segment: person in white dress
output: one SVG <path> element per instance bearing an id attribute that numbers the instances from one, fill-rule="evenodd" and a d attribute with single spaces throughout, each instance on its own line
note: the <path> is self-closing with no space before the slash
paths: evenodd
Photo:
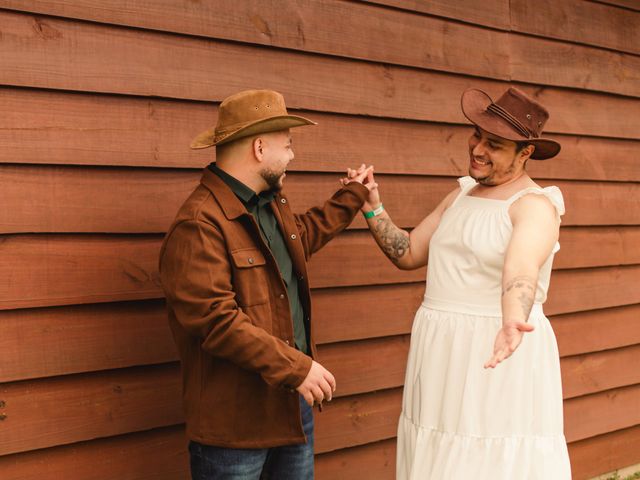
<path id="1" fill-rule="evenodd" d="M 542 188 L 531 179 L 524 167 L 529 160 L 544 160 L 556 156 L 561 146 L 555 141 L 540 136 L 549 113 L 542 105 L 517 88 L 509 88 L 496 102 L 478 89 L 469 89 L 462 94 L 462 112 L 476 126 L 469 138 L 469 176 L 459 179 L 459 185 L 444 198 L 436 208 L 409 233 L 396 226 L 383 206 L 373 173 L 367 181 L 374 184 L 363 210 L 374 239 L 389 259 L 400 269 L 412 270 L 428 264 L 426 291 L 413 323 L 397 443 L 397 480 L 566 480 L 572 478 L 564 433 L 559 355 L 553 330 L 543 311 L 549 285 L 553 256 L 560 248 L 558 243 L 560 218 L 564 213 L 563 196 L 557 187 Z M 343 184 L 364 170 L 364 164 L 358 171 L 349 170 Z"/>

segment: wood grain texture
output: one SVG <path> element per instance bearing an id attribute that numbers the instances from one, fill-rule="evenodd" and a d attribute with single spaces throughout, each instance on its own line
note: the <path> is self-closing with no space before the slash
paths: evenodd
<path id="1" fill-rule="evenodd" d="M 640 243 L 640 228 L 635 226 L 627 227 L 563 227 L 560 231 L 560 242 L 561 248 L 554 258 L 554 268 L 561 269 L 567 268 L 624 265 L 640 264 L 640 251 L 637 247 Z"/>
<path id="2" fill-rule="evenodd" d="M 0 181 L 7 186 L 0 195 L 0 200 L 6 207 L 0 215 L 0 233 L 40 232 L 166 233 L 181 204 L 198 184 L 201 177 L 201 171 L 179 170 L 116 169 L 108 168 L 22 166 L 0 165 Z M 458 187 L 454 179 L 390 176 L 386 182 L 382 179 L 389 199 L 386 203 L 390 211 L 397 211 L 396 222 L 404 226 L 415 226 L 450 191 Z M 321 204 L 340 188 L 338 174 L 293 174 L 288 177 L 285 191 L 299 212 Z M 365 222 L 358 214 L 355 226 L 365 227 Z M 626 201 L 625 197 L 617 201 Z"/>
<path id="3" fill-rule="evenodd" d="M 534 39 L 528 35 L 509 35 L 511 69 L 512 73 L 511 78 L 516 81 L 575 88 L 586 90 L 607 92 L 636 97 L 640 96 L 640 55 L 614 52 L 593 47 L 561 42 L 557 40 Z M 636 29 L 640 29 L 640 20 Z"/>
<path id="4" fill-rule="evenodd" d="M 284 94 L 289 107 L 349 113 L 364 113 L 395 116 L 394 110 L 411 109 L 421 119 L 433 104 L 435 115 L 444 114 L 440 93 L 456 91 L 444 118 L 462 120 L 457 100 L 468 80 L 446 75 L 430 79 L 431 73 L 330 57 L 282 51 L 148 31 L 144 31 L 3 11 L 0 15 L 0 23 L 6 25 L 0 51 L 3 84 L 59 89 L 158 96 L 199 100 L 220 101 L 231 94 L 255 85 L 255 78 L 261 78 L 261 87 L 274 89 Z M 426 103 L 416 101 L 416 92 L 429 96 Z M 221 71 L 230 72 L 224 78 L 216 73 Z M 303 90 L 297 86 L 307 84 Z M 405 114 L 401 118 L 412 118 Z"/>
<path id="5" fill-rule="evenodd" d="M 160 242 L 157 237 L 143 236 L 134 238 L 125 236 L 104 236 L 90 235 L 73 237 L 48 235 L 33 236 L 4 236 L 0 245 L 1 256 L 0 265 L 0 310 L 21 308 L 161 298 L 161 289 L 157 270 Z"/>
<path id="6" fill-rule="evenodd" d="M 565 399 L 631 385 L 640 384 L 640 371 L 637 364 L 640 357 L 640 344 L 599 352 L 584 354 L 563 358 L 561 364 L 563 383 L 563 395 Z"/>
<path id="7" fill-rule="evenodd" d="M 336 451 L 316 456 L 315 463 L 315 477 L 319 480 L 350 480 L 364 478 L 368 480 L 395 480 L 396 446 L 395 438 L 382 441 Z"/>
<path id="8" fill-rule="evenodd" d="M 105 437 L 177 424 L 182 421 L 181 398 L 181 383 L 179 377 L 179 368 L 177 364 L 167 364 L 154 367 L 142 367 L 101 373 L 1 384 L 0 391 L 6 406 L 3 410 L 6 415 L 0 434 L 0 456 L 8 454 L 65 444 L 101 437 Z"/>
<path id="9" fill-rule="evenodd" d="M 551 282 L 548 299 L 545 305 L 545 312 L 549 315 L 592 310 L 640 303 L 640 293 L 636 287 L 640 281 L 640 266 L 629 266 L 627 267 L 614 267 L 560 271 L 555 272 Z"/>
<path id="10" fill-rule="evenodd" d="M 470 74 L 494 78 L 509 79 L 508 46 L 505 33 L 431 17 L 354 2 L 343 2 L 336 0 L 281 1 L 276 8 L 262 8 L 263 4 L 256 0 L 239 3 L 232 0 L 220 0 L 213 4 L 204 3 L 195 5 L 187 0 L 177 1 L 172 0 L 128 2 L 124 0 L 105 3 L 92 0 L 65 2 L 40 0 L 27 5 L 17 1 L 6 1 L 9 7 L 25 11 L 177 33 L 278 47 L 393 64 Z M 465 53 L 472 49 L 478 54 L 471 57 Z M 422 46 L 408 50 L 406 44 Z M 400 38 L 396 35 L 399 30 L 403 31 Z"/>
<path id="11" fill-rule="evenodd" d="M 630 305 L 606 309 L 601 309 L 555 316 L 552 319 L 552 325 L 557 338 L 561 356 L 568 356 L 588 352 L 592 352 L 640 344 L 640 305 Z"/>
<path id="12" fill-rule="evenodd" d="M 319 289 L 313 291 L 313 318 L 316 340 L 319 344 L 406 334 L 410 332 L 415 313 L 422 301 L 425 289 L 424 281 L 398 285 L 377 285 L 364 287 Z M 379 299 L 374 308 L 371 304 L 371 298 Z M 346 304 L 350 308 L 342 308 Z"/>
<path id="13" fill-rule="evenodd" d="M 109 166 L 115 165 L 132 166 L 201 168 L 213 159 L 214 150 L 191 150 L 188 145 L 195 135 L 215 124 L 218 111 L 213 103 L 191 102 L 153 98 L 145 98 L 0 87 L 0 107 L 5 114 L 0 118 L 0 140 L 4 147 L 0 152 L 0 162 L 16 164 L 43 164 Z"/>
<path id="14" fill-rule="evenodd" d="M 640 384 L 606 391 L 571 399 L 565 402 L 564 406 L 565 416 L 565 435 L 568 442 L 572 442 L 630 427 L 640 424 Z"/>
<path id="15" fill-rule="evenodd" d="M 387 439 L 395 437 L 401 408 L 402 389 L 400 388 L 335 399 L 329 403 L 322 413 L 315 415 L 315 452 L 318 454 Z"/>
<path id="16" fill-rule="evenodd" d="M 233 44 L 190 37 L 183 38 L 169 34 L 136 30 L 2 11 L 0 21 L 5 27 L 4 40 L 0 46 L 0 83 L 7 85 L 218 101 L 238 91 L 255 86 L 255 78 L 261 78 L 261 87 L 274 89 L 283 93 L 290 108 L 456 123 L 465 122 L 458 105 L 461 92 L 471 86 L 483 89 L 493 96 L 503 91 L 506 84 L 500 82 L 366 62 Z M 636 139 L 640 121 L 640 104 L 628 98 L 577 91 L 523 85 L 524 89 L 553 110 L 547 131 Z M 224 77 L 214 74 L 221 71 L 233 72 Z"/>
<path id="17" fill-rule="evenodd" d="M 509 17 L 510 13 L 509 1 L 505 0 L 493 0 L 485 2 L 481 5 L 472 0 L 463 0 L 455 2 L 451 2 L 446 0 L 438 0 L 426 2 L 422 0 L 366 0 L 370 3 L 375 3 L 394 7 L 425 14 L 435 15 L 480 25 L 484 25 L 495 28 L 507 30 L 510 25 Z"/>
<path id="18" fill-rule="evenodd" d="M 0 382 L 4 382 L 160 363 L 178 360 L 168 327 L 163 301 L 151 301 L 36 309 L 0 311 L 0 349 L 3 353 Z M 392 387 L 403 381 L 398 375 L 404 361 L 401 357 L 406 346 L 402 336 L 409 334 L 415 313 L 422 299 L 424 283 L 316 290 L 314 294 L 314 329 L 322 361 L 336 371 L 350 367 L 343 363 L 354 362 L 372 371 L 367 374 L 340 374 L 340 394 L 355 389 L 366 390 L 380 385 L 383 379 L 390 378 Z M 561 356 L 572 358 L 590 352 L 611 351 L 640 344 L 640 304 L 559 315 L 551 317 Z M 380 356 L 362 357 L 358 352 L 369 352 L 373 345 L 379 345 L 400 362 L 387 371 L 376 363 Z M 371 308 L 370 298 L 382 298 L 383 308 Z M 379 339 L 369 344 L 366 339 Z M 597 368 L 600 363 L 589 360 Z"/>
<path id="19" fill-rule="evenodd" d="M 38 166 L 20 166 L 2 165 L 0 169 L 0 183 L 6 186 L 0 194 L 0 200 L 5 206 L 0 217 L 0 233 L 47 232 L 65 232 L 152 233 L 165 232 L 171 224 L 179 207 L 198 184 L 201 176 L 201 171 L 127 169 L 58 167 Z"/>
<path id="20" fill-rule="evenodd" d="M 401 335 L 399 336 L 340 343 L 331 345 L 321 345 L 318 350 L 319 362 L 334 375 L 338 384 L 335 394 L 338 397 L 403 386 L 406 363 L 409 349 L 409 335 Z"/>
<path id="21" fill-rule="evenodd" d="M 163 233 L 167 231 L 182 203 L 199 183 L 202 170 L 151 169 L 112 167 L 95 167 L 0 165 L 0 182 L 5 186 L 0 194 L 0 201 L 5 207 L 0 213 L 0 233 Z M 540 181 L 543 186 L 555 183 L 563 193 L 567 210 L 562 225 L 640 225 L 640 210 L 635 208 L 636 198 L 640 197 L 640 184 L 633 182 L 620 182 Z M 459 186 L 452 177 L 408 176 L 382 174 L 376 177 L 385 206 L 398 226 L 414 227 L 435 208 L 446 195 Z M 339 179 L 342 174 L 330 173 L 289 172 L 284 192 L 289 196 L 296 211 L 301 212 L 323 203 L 340 188 Z M 637 256 L 632 248 L 638 233 L 633 230 L 607 231 L 595 236 L 596 240 L 611 243 L 620 258 Z M 357 214 L 353 227 L 366 228 L 364 219 Z M 570 245 L 572 251 L 579 245 Z"/>
<path id="22" fill-rule="evenodd" d="M 182 426 L 172 426 L 148 431 L 117 436 L 10 455 L 0 456 L 0 470 L 3 474 L 3 480 L 79 479 L 88 480 L 186 480 L 190 478 L 188 461 L 187 444 Z"/>
<path id="23" fill-rule="evenodd" d="M 171 480 L 188 478 L 188 461 L 186 453 L 186 441 L 181 427 L 168 427 L 144 432 L 90 441 L 0 457 L 0 469 L 5 480 L 39 480 L 43 478 L 71 478 L 75 476 L 90 480 L 109 480 L 116 478 L 127 480 Z M 614 470 L 622 466 L 637 463 L 640 449 L 640 427 L 635 426 L 569 444 L 573 477 L 577 480 L 590 478 L 598 474 Z M 396 439 L 390 439 L 340 450 L 316 456 L 316 479 L 349 480 L 359 477 L 360 472 L 366 472 L 372 480 L 394 479 Z"/>
<path id="24" fill-rule="evenodd" d="M 543 0 L 533 3 L 526 0 L 512 0 L 510 4 L 511 22 L 511 28 L 516 31 L 544 37 L 608 48 L 622 52 L 640 54 L 640 14 L 588 1 L 572 0 Z M 638 5 L 637 1 L 630 0 Z"/>
<path id="25" fill-rule="evenodd" d="M 153 367 L 142 367 L 112 371 L 98 374 L 69 376 L 4 384 L 0 387 L 6 416 L 0 436 L 0 454 L 5 455 L 32 450 L 179 424 L 182 420 L 179 368 L 177 364 L 166 364 Z M 356 445 L 391 438 L 395 435 L 400 406 L 401 388 L 334 399 L 316 418 L 316 454 Z"/>
<path id="26" fill-rule="evenodd" d="M 0 312 L 0 349 L 3 353 L 2 367 L 0 371 L 0 382 L 20 380 L 167 362 L 177 360 L 177 354 L 169 329 L 163 301 L 141 301 L 110 304 L 101 304 L 55 308 L 8 310 Z"/>
<path id="27" fill-rule="evenodd" d="M 7 384 L 2 387 L 3 398 L 6 402 L 7 421 L 22 417 L 22 431 L 15 431 L 10 423 L 0 443 L 5 454 L 73 441 L 82 441 L 92 437 L 120 434 L 126 427 L 134 431 L 144 424 L 150 428 L 167 424 L 168 419 L 179 422 L 179 386 L 177 371 L 172 365 L 144 369 L 145 375 L 138 374 L 140 369 L 127 370 L 88 377 L 82 376 Z M 317 454 L 394 437 L 400 405 L 400 388 L 335 399 L 317 418 Z M 571 399 L 566 402 L 566 425 L 568 438 L 573 441 L 601 433 L 631 426 L 636 419 L 637 403 L 640 399 L 638 386 L 632 386 Z M 83 392 L 82 396 L 77 396 L 80 384 Z M 33 429 L 39 433 L 34 438 Z M 61 429 L 61 421 L 66 427 Z M 30 401 L 25 402 L 26 394 Z"/>
<path id="28" fill-rule="evenodd" d="M 159 236 L 39 235 L 6 236 L 0 244 L 0 279 L 0 310 L 162 298 L 157 269 L 157 264 L 161 240 Z M 549 314 L 556 314 L 640 303 L 640 299 L 634 285 L 640 274 L 640 266 L 629 266 L 555 271 L 545 311 Z M 392 284 L 398 281 L 412 283 L 425 278 L 420 270 L 409 274 L 384 267 L 376 271 L 382 276 L 373 278 L 366 269 L 352 270 L 348 277 L 351 283 L 345 283 L 341 271 L 340 257 L 330 258 L 333 264 L 312 260 L 310 267 L 310 278 L 313 289 L 332 287 L 338 285 L 348 286 L 379 284 Z M 374 259 L 381 255 L 372 244 L 367 253 Z M 396 297 L 392 294 L 389 301 Z"/>
<path id="29" fill-rule="evenodd" d="M 628 10 L 639 11 L 640 13 L 640 5 L 637 0 L 591 0 L 592 2 L 597 3 L 614 6 L 620 7 Z"/>
<path id="30" fill-rule="evenodd" d="M 217 108 L 213 103 L 49 91 L 33 89 L 2 88 L 0 98 L 0 141 L 4 147 L 0 152 L 0 163 L 35 164 L 201 168 L 215 159 L 215 149 L 191 150 L 187 145 L 197 133 L 216 124 Z M 365 163 L 374 165 L 377 173 L 459 176 L 466 175 L 468 170 L 467 143 L 471 130 L 469 126 L 329 114 L 297 110 L 300 115 L 310 117 L 319 123 L 318 127 L 292 130 L 295 141 L 296 160 L 290 166 L 292 171 L 344 172 L 347 167 Z M 527 167 L 533 178 L 623 181 L 632 181 L 640 177 L 640 164 L 634 160 L 640 144 L 636 141 L 556 135 L 555 139 L 563 145 L 559 157 L 547 162 L 529 162 Z"/>
<path id="31" fill-rule="evenodd" d="M 628 465 L 634 465 L 640 461 L 640 425 L 596 436 L 568 444 L 572 467 L 573 479 L 578 480 L 592 478 L 597 475 L 607 473 Z"/>
<path id="32" fill-rule="evenodd" d="M 213 151 L 194 152 L 185 148 L 195 133 L 216 123 L 216 103 L 235 91 L 260 85 L 284 92 L 291 111 L 319 120 L 318 128 L 295 130 L 297 160 L 287 181 L 290 198 L 300 210 L 320 202 L 335 190 L 337 174 L 353 164 L 375 163 L 388 208 L 403 227 L 413 227 L 466 172 L 468 125 L 459 110 L 459 93 L 473 85 L 497 97 L 511 80 L 550 108 L 549 131 L 564 147 L 558 159 L 530 164 L 531 175 L 563 189 L 567 208 L 546 311 L 551 317 L 561 351 L 567 432 L 576 480 L 640 461 L 640 378 L 635 367 L 640 350 L 640 214 L 638 210 L 640 123 L 639 55 L 640 9 L 634 0 L 529 2 L 523 0 L 459 1 L 377 0 L 369 2 L 286 1 L 277 9 L 259 9 L 260 1 L 220 0 L 215 7 L 187 0 L 130 1 L 6 0 L 0 10 L 0 180 L 0 332 L 0 394 L 7 416 L 0 430 L 1 478 L 175 479 L 187 477 L 176 356 L 166 324 L 157 274 L 157 254 L 162 235 L 182 200 L 198 181 L 198 169 L 215 158 Z M 423 293 L 425 270 L 399 272 L 382 257 L 358 217 L 353 227 L 311 261 L 315 321 L 321 361 L 338 376 L 338 396 L 317 418 L 318 478 L 393 478 L 396 431 L 410 325 Z"/>

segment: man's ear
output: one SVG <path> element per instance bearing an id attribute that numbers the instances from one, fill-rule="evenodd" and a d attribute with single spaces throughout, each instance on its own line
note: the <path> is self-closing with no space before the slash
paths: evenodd
<path id="1" fill-rule="evenodd" d="M 525 162 L 529 159 L 534 152 L 536 147 L 532 144 L 530 144 L 520 151 L 521 158 L 523 158 Z"/>
<path id="2" fill-rule="evenodd" d="M 263 137 L 256 137 L 252 142 L 252 149 L 254 157 L 260 162 L 262 162 L 264 157 L 264 152 L 263 152 L 265 144 L 263 139 L 261 138 Z"/>

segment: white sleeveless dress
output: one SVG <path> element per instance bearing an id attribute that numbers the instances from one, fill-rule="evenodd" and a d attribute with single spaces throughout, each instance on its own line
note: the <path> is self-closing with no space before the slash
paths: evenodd
<path id="1" fill-rule="evenodd" d="M 525 194 L 533 193 L 545 195 L 556 208 L 558 216 L 564 214 L 563 197 L 558 187 L 528 188 L 504 201 L 467 196 L 476 183 L 470 176 L 459 179 L 461 193 L 444 213 L 430 243 L 426 294 L 414 320 L 404 388 L 403 407 L 398 427 L 397 480 L 569 480 L 571 476 L 567 447 L 563 432 L 563 412 L 559 356 L 555 336 L 542 308 L 549 285 L 553 256 L 560 249 L 558 244 L 540 270 L 535 301 L 529 319 L 536 329 L 525 335 L 521 344 L 511 357 L 493 369 L 484 369 L 483 365 L 491 357 L 496 334 L 501 326 L 501 298 L 503 261 L 512 231 L 508 209 L 513 202 Z"/>

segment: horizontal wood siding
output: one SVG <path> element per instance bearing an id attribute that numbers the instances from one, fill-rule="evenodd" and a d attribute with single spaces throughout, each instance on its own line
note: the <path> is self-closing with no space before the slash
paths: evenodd
<path id="1" fill-rule="evenodd" d="M 318 127 L 294 130 L 296 157 L 284 190 L 298 212 L 322 202 L 334 191 L 346 166 L 374 163 L 386 207 L 401 226 L 412 229 L 467 172 L 470 127 L 459 109 L 460 92 L 471 86 L 497 96 L 510 84 L 531 93 L 551 110 L 547 133 L 563 145 L 559 157 L 547 162 L 529 162 L 530 174 L 544 186 L 558 185 L 567 203 L 546 309 L 555 331 L 561 355 L 566 434 L 576 480 L 640 462 L 640 247 L 640 8 L 634 0 L 461 0 L 283 1 L 270 10 L 259 0 L 190 1 L 0 0 L 0 317 L 0 477 L 7 480 L 53 478 L 103 480 L 188 479 L 188 460 L 181 407 L 179 364 L 166 320 L 156 264 L 161 241 L 180 204 L 199 181 L 201 168 L 216 159 L 214 150 L 189 151 L 191 137 L 215 123 L 220 100 L 245 88 L 273 88 L 283 93 L 292 112 L 318 120 Z M 337 376 L 336 398 L 316 418 L 316 478 L 389 480 L 395 477 L 395 438 L 413 316 L 422 299 L 427 268 L 406 272 L 395 269 L 379 250 L 359 219 L 311 260 L 310 271 L 320 361 Z"/>

